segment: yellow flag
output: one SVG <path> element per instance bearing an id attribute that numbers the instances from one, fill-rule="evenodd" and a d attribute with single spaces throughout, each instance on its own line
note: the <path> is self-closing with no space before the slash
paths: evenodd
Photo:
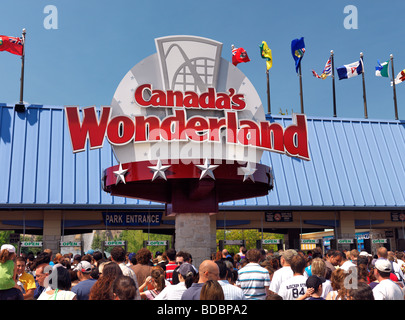
<path id="1" fill-rule="evenodd" d="M 264 59 L 266 59 L 266 63 L 267 69 L 268 71 L 272 66 L 272 52 L 269 48 L 266 42 L 264 41 L 263 40 L 261 46 L 260 44 L 260 49 L 261 57 Z"/>

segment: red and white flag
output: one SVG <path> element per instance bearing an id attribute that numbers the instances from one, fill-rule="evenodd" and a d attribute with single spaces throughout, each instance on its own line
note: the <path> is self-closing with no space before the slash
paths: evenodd
<path id="1" fill-rule="evenodd" d="M 236 66 L 238 64 L 242 62 L 249 62 L 250 60 L 248 56 L 246 51 L 242 48 L 233 48 L 232 51 L 232 64 Z"/>
<path id="2" fill-rule="evenodd" d="M 0 35 L 0 51 L 7 51 L 13 54 L 19 55 L 22 56 L 23 54 L 23 42 L 22 38 L 15 37 L 11 37 Z"/>

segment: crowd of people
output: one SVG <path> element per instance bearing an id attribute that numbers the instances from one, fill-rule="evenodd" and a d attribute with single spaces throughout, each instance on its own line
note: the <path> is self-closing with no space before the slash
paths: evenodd
<path id="1" fill-rule="evenodd" d="M 3 244 L 0 251 L 0 300 L 404 300 L 405 290 L 404 284 L 405 262 L 404 252 L 392 252 L 383 247 L 378 248 L 375 257 L 364 251 L 353 250 L 349 251 L 329 250 L 325 253 L 319 248 L 307 252 L 291 249 L 275 251 L 260 249 L 247 250 L 243 246 L 236 255 L 226 249 L 217 252 L 199 265 L 195 267 L 190 253 L 171 249 L 153 254 L 145 247 L 136 252 L 127 252 L 120 246 L 114 247 L 107 258 L 105 254 L 99 251 L 90 250 L 83 255 L 53 253 L 48 248 L 35 256 L 31 253 L 17 256 L 15 246 L 8 244 Z"/>

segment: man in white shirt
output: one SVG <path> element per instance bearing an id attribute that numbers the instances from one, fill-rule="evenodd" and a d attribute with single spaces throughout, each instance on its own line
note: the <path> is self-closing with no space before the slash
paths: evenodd
<path id="1" fill-rule="evenodd" d="M 278 294 L 278 293 L 281 283 L 293 277 L 294 273 L 292 270 L 290 265 L 292 258 L 298 254 L 296 250 L 291 249 L 287 249 L 289 250 L 286 250 L 281 253 L 280 262 L 282 266 L 283 267 L 277 270 L 276 270 L 271 281 L 269 290 L 273 292 L 274 293 Z"/>
<path id="2" fill-rule="evenodd" d="M 404 295 L 402 291 L 399 286 L 390 279 L 390 273 L 392 269 L 391 262 L 385 259 L 378 259 L 375 263 L 374 275 L 379 282 L 379 284 L 373 289 L 373 293 L 375 300 L 404 300 Z"/>
<path id="3" fill-rule="evenodd" d="M 306 265 L 306 261 L 304 257 L 299 254 L 292 257 L 290 266 L 293 272 L 293 277 L 286 280 L 281 283 L 279 288 L 278 293 L 284 300 L 295 300 L 301 296 L 305 295 L 306 289 L 307 289 L 306 284 L 307 277 L 303 275 Z"/>
<path id="4" fill-rule="evenodd" d="M 227 267 L 225 262 L 220 260 L 219 261 L 215 261 L 219 268 L 219 277 L 220 279 L 218 281 L 222 288 L 224 293 L 225 300 L 246 300 L 245 296 L 241 288 L 240 288 L 229 283 L 227 279 L 227 273 L 229 269 Z"/>

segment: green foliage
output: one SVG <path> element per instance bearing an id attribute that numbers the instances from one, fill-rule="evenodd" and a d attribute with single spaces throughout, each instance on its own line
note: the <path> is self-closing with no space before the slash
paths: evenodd
<path id="1" fill-rule="evenodd" d="M 245 240 L 246 244 L 246 249 L 248 250 L 256 247 L 256 241 L 262 239 L 262 234 L 260 230 L 254 229 L 233 229 L 231 230 L 217 230 L 216 235 L 217 242 L 220 240 Z M 281 234 L 267 233 L 263 233 L 263 239 L 283 239 L 284 236 Z M 229 252 L 238 253 L 239 251 L 239 245 L 232 245 L 224 246 Z M 277 251 L 277 245 L 265 245 L 264 248 L 268 250 L 273 249 L 271 250 Z"/>

